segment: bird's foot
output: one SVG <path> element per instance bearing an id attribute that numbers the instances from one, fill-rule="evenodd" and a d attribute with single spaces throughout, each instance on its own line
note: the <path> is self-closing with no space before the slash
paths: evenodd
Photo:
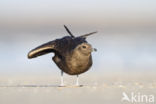
<path id="1" fill-rule="evenodd" d="M 77 84 L 75 84 L 75 87 L 83 87 L 83 85 Z"/>
<path id="2" fill-rule="evenodd" d="M 62 82 L 59 87 L 65 87 L 65 86 Z"/>
<path id="3" fill-rule="evenodd" d="M 77 87 L 83 87 L 83 85 L 80 85 L 78 81 L 77 81 L 75 85 Z"/>

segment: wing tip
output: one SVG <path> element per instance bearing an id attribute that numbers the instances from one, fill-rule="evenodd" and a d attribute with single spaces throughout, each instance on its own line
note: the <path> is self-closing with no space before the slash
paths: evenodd
<path id="1" fill-rule="evenodd" d="M 34 58 L 36 57 L 32 54 L 31 50 L 27 55 L 27 58 L 30 59 Z"/>
<path id="2" fill-rule="evenodd" d="M 29 59 L 33 58 L 32 57 L 29 52 L 27 55 L 28 60 Z"/>

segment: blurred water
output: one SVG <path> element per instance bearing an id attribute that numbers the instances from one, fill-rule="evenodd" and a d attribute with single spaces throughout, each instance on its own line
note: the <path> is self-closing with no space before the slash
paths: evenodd
<path id="1" fill-rule="evenodd" d="M 112 73 L 119 72 L 138 72 L 142 73 L 147 72 L 155 72 L 156 64 L 156 43 L 155 41 L 156 37 L 155 33 L 132 32 L 126 33 L 117 32 L 115 33 L 110 33 L 100 32 L 99 30 L 99 33 L 92 36 L 88 37 L 88 42 L 92 44 L 98 51 L 93 53 L 93 63 L 94 61 L 93 67 L 92 67 L 90 72 L 114 72 Z M 48 33 L 42 34 L 41 32 L 40 34 L 36 33 L 37 34 L 31 33 L 19 33 L 15 35 L 15 34 L 9 34 L 1 35 L 0 48 L 1 46 L 0 57 L 0 64 L 1 62 L 0 69 L 0 73 L 4 75 L 6 74 L 25 73 L 46 74 L 51 73 L 56 74 L 54 73 L 59 72 L 59 70 L 51 59 L 53 55 L 52 53 L 47 55 L 36 58 L 31 60 L 27 59 L 27 54 L 30 50 L 43 43 L 53 40 L 57 38 L 60 38 L 66 35 L 56 35 Z M 64 34 L 68 35 L 65 30 Z M 61 31 L 63 31 L 63 28 L 60 28 Z M 77 34 L 80 33 L 84 33 L 82 32 L 77 32 Z"/>

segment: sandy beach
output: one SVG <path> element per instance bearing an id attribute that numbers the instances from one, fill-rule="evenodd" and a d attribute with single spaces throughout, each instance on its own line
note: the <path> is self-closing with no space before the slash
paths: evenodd
<path id="1" fill-rule="evenodd" d="M 122 97 L 123 97 L 122 93 L 124 92 L 128 94 L 132 93 L 133 91 L 137 96 L 138 92 L 141 95 L 156 95 L 156 82 L 154 78 L 154 76 L 149 76 L 145 78 L 143 75 L 137 76 L 105 76 L 100 76 L 92 75 L 88 76 L 86 75 L 80 77 L 80 82 L 83 86 L 82 87 L 78 87 L 74 86 L 74 84 L 75 78 L 73 77 L 65 76 L 64 80 L 65 80 L 66 87 L 59 87 L 59 76 L 55 76 L 51 77 L 51 76 L 22 77 L 1 77 L 0 82 L 0 104 L 63 104 L 96 104 L 131 104 L 131 102 L 125 101 L 121 101 Z M 138 104 L 142 104 L 142 101 L 141 103 Z"/>

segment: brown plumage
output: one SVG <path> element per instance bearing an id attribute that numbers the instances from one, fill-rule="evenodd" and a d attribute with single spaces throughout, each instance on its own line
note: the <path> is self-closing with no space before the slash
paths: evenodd
<path id="1" fill-rule="evenodd" d="M 28 57 L 29 59 L 34 58 L 39 56 L 44 55 L 48 53 L 53 52 L 55 53 L 54 57 L 52 58 L 53 60 L 60 69 L 64 72 L 71 75 L 78 75 L 87 71 L 92 65 L 92 59 L 91 52 L 94 50 L 90 44 L 86 41 L 86 37 L 92 34 L 97 33 L 95 32 L 94 32 L 77 37 L 74 37 L 67 27 L 65 26 L 64 26 L 67 31 L 71 36 L 66 36 L 60 39 L 56 39 L 56 40 L 48 42 L 32 50 L 28 53 Z"/>

